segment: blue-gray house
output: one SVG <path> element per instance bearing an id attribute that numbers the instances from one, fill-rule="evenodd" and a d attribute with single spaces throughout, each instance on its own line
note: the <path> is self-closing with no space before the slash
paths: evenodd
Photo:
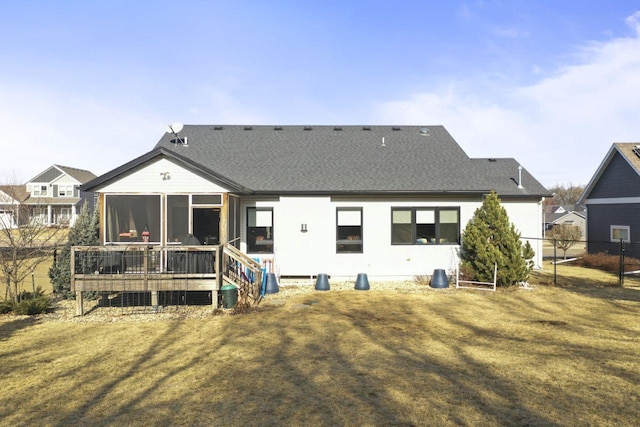
<path id="1" fill-rule="evenodd" d="M 610 149 L 580 198 L 579 202 L 587 206 L 587 253 L 595 253 L 602 252 L 614 254 L 619 254 L 620 248 L 624 247 L 626 256 L 640 258 L 640 143 L 614 143 Z"/>

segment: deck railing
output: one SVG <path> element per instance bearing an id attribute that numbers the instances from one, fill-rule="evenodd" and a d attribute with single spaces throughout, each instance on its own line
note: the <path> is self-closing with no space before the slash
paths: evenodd
<path id="1" fill-rule="evenodd" d="M 146 275 L 150 274 L 171 275 L 188 275 L 194 277 L 216 275 L 216 256 L 219 251 L 219 246 L 165 246 L 167 247 L 138 245 L 117 246 L 76 246 L 72 248 L 71 269 L 75 279 L 81 279 L 87 276 L 114 275 Z"/>
<path id="2" fill-rule="evenodd" d="M 72 246 L 71 259 L 71 290 L 76 293 L 77 307 L 78 314 L 83 314 L 83 293 L 89 291 L 113 293 L 128 292 L 151 292 L 152 305 L 157 305 L 157 291 L 211 291 L 213 304 L 217 307 L 219 291 L 223 282 L 235 285 L 238 289 L 238 304 L 247 307 L 257 304 L 260 300 L 260 287 L 262 283 L 262 270 L 260 264 L 229 244 L 217 246 L 187 246 L 183 245 L 169 246 L 127 245 L 99 246 Z"/>
<path id="3" fill-rule="evenodd" d="M 263 272 L 260 264 L 236 248 L 230 245 L 224 245 L 222 249 L 222 281 L 228 283 L 235 285 L 238 289 L 238 304 L 245 307 L 251 306 L 259 303 L 261 296 L 261 288 L 263 276 Z"/>

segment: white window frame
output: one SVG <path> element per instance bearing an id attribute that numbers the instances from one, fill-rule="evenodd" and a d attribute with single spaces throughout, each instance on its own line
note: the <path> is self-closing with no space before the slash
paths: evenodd
<path id="1" fill-rule="evenodd" d="M 73 185 L 59 185 L 58 188 L 58 192 L 57 196 L 60 197 L 73 197 Z"/>
<path id="2" fill-rule="evenodd" d="M 610 236 L 611 242 L 620 242 L 621 239 L 624 243 L 631 243 L 630 226 L 622 225 L 611 225 L 610 228 Z M 617 231 L 625 231 L 627 237 L 622 239 L 618 238 L 614 238 L 614 232 Z"/>
<path id="3" fill-rule="evenodd" d="M 33 196 L 47 196 L 48 192 L 48 186 L 46 185 L 38 184 L 34 184 L 32 188 L 32 192 Z"/>

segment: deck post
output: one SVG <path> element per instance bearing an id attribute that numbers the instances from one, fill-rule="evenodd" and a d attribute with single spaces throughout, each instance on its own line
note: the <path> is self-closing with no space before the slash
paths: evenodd
<path id="1" fill-rule="evenodd" d="M 216 282 L 216 289 L 212 290 L 212 305 L 214 309 L 218 308 L 218 292 L 221 288 L 223 283 L 224 267 L 224 256 L 225 258 L 224 249 L 226 243 L 218 245 L 216 252 L 216 258 L 214 264 L 215 268 Z"/>
<path id="2" fill-rule="evenodd" d="M 212 305 L 214 309 L 217 309 L 218 307 L 218 290 L 212 290 L 211 293 L 212 301 Z"/>
<path id="3" fill-rule="evenodd" d="M 81 291 L 76 291 L 76 315 L 79 316 L 83 316 L 84 313 L 83 308 L 83 292 Z"/>

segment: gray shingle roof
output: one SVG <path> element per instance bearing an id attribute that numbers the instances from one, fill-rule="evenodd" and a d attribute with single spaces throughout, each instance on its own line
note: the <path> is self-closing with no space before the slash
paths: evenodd
<path id="1" fill-rule="evenodd" d="M 96 178 L 96 175 L 90 171 L 66 166 L 58 165 L 54 165 L 57 167 L 68 175 L 72 177 L 78 181 L 82 184 Z"/>
<path id="2" fill-rule="evenodd" d="M 216 176 L 257 193 L 466 193 L 478 193 L 496 190 L 500 195 L 519 196 L 548 196 L 548 191 L 524 169 L 523 174 L 524 188 L 518 188 L 518 163 L 513 159 L 470 159 L 443 126 L 271 126 L 185 125 L 178 137 L 188 139 L 188 147 L 176 142 L 176 136 L 166 133 L 155 146 L 154 151 L 168 153 L 187 160 Z M 133 161 L 89 183 L 87 187 L 94 187 L 135 166 L 139 162 Z M 139 159 L 153 156 L 152 151 Z M 428 130 L 428 135 L 422 134 L 424 129 Z"/>
<path id="3" fill-rule="evenodd" d="M 8 196 L 18 202 L 24 202 L 29 197 L 29 193 L 26 190 L 26 185 L 0 185 L 0 191 Z"/>

